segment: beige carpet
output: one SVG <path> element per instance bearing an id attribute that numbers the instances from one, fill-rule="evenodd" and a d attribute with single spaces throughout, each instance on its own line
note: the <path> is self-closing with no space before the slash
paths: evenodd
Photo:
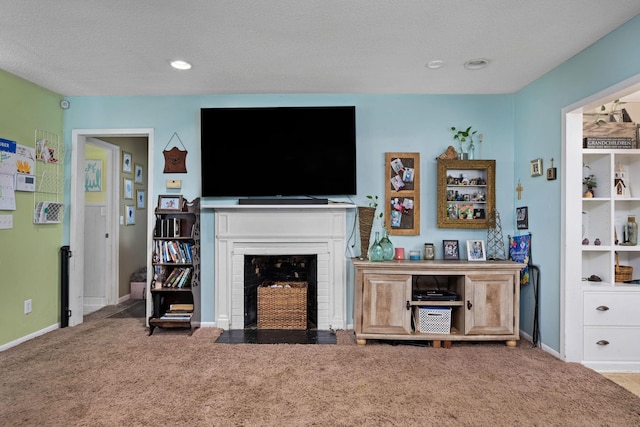
<path id="1" fill-rule="evenodd" d="M 149 337 L 141 318 L 107 318 L 111 313 L 90 315 L 83 325 L 57 330 L 0 353 L 0 425 L 5 426 L 313 426 L 405 426 L 430 425 L 495 426 L 640 426 L 640 399 L 611 381 L 581 365 L 563 362 L 526 343 L 510 349 L 500 343 L 454 344 L 452 350 L 377 342 L 362 348 L 355 345 L 352 331 L 338 331 L 338 345 L 243 344 L 231 345 L 214 343 L 220 331 L 215 329 L 199 329 L 191 336 L 180 330 L 159 330 Z"/>

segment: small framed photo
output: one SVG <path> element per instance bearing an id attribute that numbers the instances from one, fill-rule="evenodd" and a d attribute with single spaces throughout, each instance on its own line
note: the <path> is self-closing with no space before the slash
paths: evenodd
<path id="1" fill-rule="evenodd" d="M 443 240 L 443 258 L 446 260 L 459 260 L 459 249 L 458 240 Z"/>
<path id="2" fill-rule="evenodd" d="M 542 160 L 543 159 L 540 158 L 533 160 L 530 163 L 530 174 L 532 177 L 541 176 L 543 168 L 542 167 Z"/>
<path id="3" fill-rule="evenodd" d="M 136 208 L 139 209 L 145 209 L 145 191 L 143 190 L 136 190 L 136 202 L 137 200 Z"/>
<path id="4" fill-rule="evenodd" d="M 136 184 L 142 184 L 143 182 L 143 169 L 142 165 L 136 163 L 135 165 L 134 163 L 134 180 Z"/>
<path id="5" fill-rule="evenodd" d="M 528 207 L 518 207 L 516 209 L 517 229 L 528 229 Z"/>
<path id="6" fill-rule="evenodd" d="M 123 199 L 128 200 L 133 200 L 133 183 L 131 179 L 127 177 L 123 178 Z"/>
<path id="7" fill-rule="evenodd" d="M 486 259 L 485 245 L 483 240 L 467 240 L 467 257 L 469 261 L 485 261 Z"/>
<path id="8" fill-rule="evenodd" d="M 132 157 L 131 153 L 126 152 L 122 150 L 122 172 L 127 173 L 131 173 L 133 165 L 132 164 Z"/>
<path id="9" fill-rule="evenodd" d="M 124 210 L 125 210 L 124 215 L 125 213 L 125 225 L 129 226 L 130 225 L 135 225 L 135 210 L 133 205 L 125 205 Z"/>
<path id="10" fill-rule="evenodd" d="M 158 210 L 164 210 L 181 211 L 183 203 L 183 197 L 180 195 L 159 195 L 158 198 Z"/>

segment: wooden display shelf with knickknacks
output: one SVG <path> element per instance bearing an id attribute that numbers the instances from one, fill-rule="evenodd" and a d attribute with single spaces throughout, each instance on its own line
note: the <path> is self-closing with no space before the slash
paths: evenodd
<path id="1" fill-rule="evenodd" d="M 148 319 L 150 336 L 156 328 L 184 328 L 193 331 L 199 326 L 200 320 L 200 199 L 196 198 L 190 203 L 181 196 L 159 196 L 158 206 L 155 211 L 156 223 L 154 231 L 152 260 L 153 270 L 152 287 L 150 291 L 153 302 L 152 311 Z"/>
<path id="2" fill-rule="evenodd" d="M 437 227 L 442 228 L 464 228 L 481 229 L 493 227 L 494 219 L 492 213 L 495 208 L 495 160 L 469 160 L 437 159 Z"/>

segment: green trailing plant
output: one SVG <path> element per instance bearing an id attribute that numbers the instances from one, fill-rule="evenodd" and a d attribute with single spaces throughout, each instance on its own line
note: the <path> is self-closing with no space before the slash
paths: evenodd
<path id="1" fill-rule="evenodd" d="M 598 125 L 602 125 L 611 122 L 623 121 L 622 118 L 622 112 L 619 107 L 627 103 L 616 99 L 610 105 L 608 109 L 606 105 L 602 105 L 597 113 L 588 113 L 584 115 L 591 116 L 595 116 L 594 123 Z"/>
<path id="2" fill-rule="evenodd" d="M 472 125 L 463 130 L 452 127 L 450 129 L 454 134 L 453 139 L 458 142 L 459 146 L 461 152 L 463 152 L 463 143 L 467 142 L 468 139 L 471 144 L 473 136 L 477 133 L 477 129 L 472 131 Z"/>
<path id="3" fill-rule="evenodd" d="M 377 210 L 379 197 L 376 195 L 367 195 L 366 197 L 368 200 L 368 206 L 373 208 Z M 374 216 L 374 220 L 378 218 L 383 226 L 384 226 L 383 220 L 384 216 L 384 212 L 382 211 L 380 212 L 375 214 Z"/>

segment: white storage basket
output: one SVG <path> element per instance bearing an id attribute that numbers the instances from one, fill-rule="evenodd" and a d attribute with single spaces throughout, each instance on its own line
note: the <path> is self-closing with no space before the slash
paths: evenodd
<path id="1" fill-rule="evenodd" d="M 425 306 L 423 307 L 418 307 L 417 312 L 417 319 L 416 325 L 421 333 L 446 334 L 450 334 L 451 322 L 451 307 L 429 307 Z"/>

